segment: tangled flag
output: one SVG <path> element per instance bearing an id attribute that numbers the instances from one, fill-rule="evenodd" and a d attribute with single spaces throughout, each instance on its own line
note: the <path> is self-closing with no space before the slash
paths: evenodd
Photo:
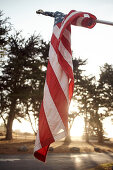
<path id="1" fill-rule="evenodd" d="M 81 26 L 89 28 L 93 28 L 94 27 L 96 23 L 95 24 L 96 17 L 90 13 L 78 12 L 74 10 L 72 10 L 66 15 L 60 12 L 54 12 L 56 13 L 49 12 L 45 12 L 44 16 L 45 15 L 55 17 L 55 23 L 53 28 L 53 32 L 49 51 L 49 58 L 46 76 L 46 79 L 44 89 L 44 94 L 42 103 L 39 116 L 39 126 L 36 139 L 34 151 L 34 156 L 38 159 L 44 162 L 45 162 L 48 149 L 50 144 L 62 138 L 66 137 L 68 129 L 68 110 L 71 98 L 73 94 L 74 83 L 73 68 L 72 60 L 71 43 L 71 24 L 77 26 Z"/>

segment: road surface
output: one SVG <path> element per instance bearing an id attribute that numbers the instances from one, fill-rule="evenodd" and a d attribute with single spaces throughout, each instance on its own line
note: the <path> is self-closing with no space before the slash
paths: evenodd
<path id="1" fill-rule="evenodd" d="M 88 170 L 88 169 L 96 166 L 99 164 L 104 163 L 113 162 L 113 153 L 97 153 L 79 154 L 71 154 L 67 153 L 63 154 L 50 153 L 47 155 L 47 159 L 46 163 L 44 163 L 35 159 L 33 156 L 34 155 L 28 155 L 24 154 L 20 155 L 0 155 L 0 170 Z"/>

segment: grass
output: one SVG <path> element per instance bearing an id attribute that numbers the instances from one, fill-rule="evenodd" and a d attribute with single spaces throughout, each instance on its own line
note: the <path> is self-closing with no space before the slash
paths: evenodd
<path id="1" fill-rule="evenodd" d="M 90 170 L 113 170 L 113 163 L 109 163 L 105 164 L 102 164 L 97 166 L 97 167 L 89 169 Z"/>

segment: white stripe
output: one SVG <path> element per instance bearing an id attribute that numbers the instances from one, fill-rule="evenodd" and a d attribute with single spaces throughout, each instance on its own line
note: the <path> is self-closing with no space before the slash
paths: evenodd
<path id="1" fill-rule="evenodd" d="M 58 61 L 57 55 L 52 45 L 53 44 L 50 44 L 49 55 L 49 60 L 52 68 L 56 76 L 61 87 L 63 91 L 65 96 L 66 96 L 67 101 L 67 103 L 69 99 L 68 88 L 69 84 L 67 75 L 66 74 L 63 70 Z"/>
<path id="2" fill-rule="evenodd" d="M 84 17 L 89 18 L 90 18 L 89 14 L 84 14 Z"/>
<path id="3" fill-rule="evenodd" d="M 82 26 L 82 22 L 84 18 L 85 17 L 81 17 L 77 19 L 76 26 Z"/>
<path id="4" fill-rule="evenodd" d="M 56 24 L 53 29 L 53 32 L 56 38 L 59 39 L 59 30 L 60 30 L 58 26 Z"/>
<path id="5" fill-rule="evenodd" d="M 62 30 L 67 21 L 74 15 L 80 12 L 78 11 L 74 11 L 76 12 L 73 12 L 65 19 L 63 24 L 62 25 L 60 29 L 60 34 Z"/>
<path id="6" fill-rule="evenodd" d="M 66 28 L 63 33 L 64 36 L 69 42 L 71 45 L 71 34 Z M 59 32 L 60 30 L 57 25 L 56 25 L 53 30 L 53 32 L 56 38 L 59 39 Z"/>
<path id="7" fill-rule="evenodd" d="M 39 134 L 39 130 L 38 130 L 35 142 L 34 152 L 42 148 L 40 141 Z"/>
<path id="8" fill-rule="evenodd" d="M 71 67 L 73 70 L 72 57 L 71 55 L 66 48 L 64 46 L 60 40 L 59 46 L 59 50 L 63 57 L 68 63 Z"/>
<path id="9" fill-rule="evenodd" d="M 55 141 L 57 141 L 67 136 L 67 132 L 66 131 L 62 131 L 64 132 L 59 132 L 61 133 L 57 134 L 57 136 L 55 136 Z"/>
<path id="10" fill-rule="evenodd" d="M 82 22 L 84 18 L 89 18 L 91 17 L 87 14 L 84 14 L 84 17 L 80 17 L 77 19 L 76 26 L 82 26 Z"/>
<path id="11" fill-rule="evenodd" d="M 44 110 L 48 124 L 52 134 L 55 140 L 55 141 L 59 139 L 60 132 L 61 128 L 63 131 L 60 133 L 62 133 L 61 137 L 62 135 L 65 136 L 66 134 L 66 130 L 61 118 L 56 107 L 52 98 L 49 91 L 47 83 L 45 82 L 44 90 L 44 94 L 43 103 Z"/>

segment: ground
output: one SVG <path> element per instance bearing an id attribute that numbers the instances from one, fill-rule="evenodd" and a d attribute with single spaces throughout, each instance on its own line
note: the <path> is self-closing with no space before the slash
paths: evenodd
<path id="1" fill-rule="evenodd" d="M 91 170 L 113 170 L 113 163 L 108 163 L 106 164 L 102 164 L 94 168 L 88 169 Z"/>
<path id="2" fill-rule="evenodd" d="M 63 140 L 56 142 L 52 143 L 50 146 L 50 148 L 54 148 L 48 152 L 61 153 L 68 153 L 73 151 L 70 151 L 70 148 L 76 147 L 80 149 L 80 153 L 86 153 L 95 152 L 94 148 L 98 148 L 100 153 L 101 152 L 110 153 L 110 152 L 113 153 L 113 139 L 109 141 L 106 141 L 103 145 L 93 141 L 89 143 L 84 142 L 79 139 L 73 139 L 71 143 L 65 143 L 64 140 Z M 18 154 L 16 155 L 23 154 L 33 154 L 33 150 L 35 142 L 35 137 L 31 135 L 32 136 L 25 135 L 21 136 L 14 136 L 14 139 L 10 140 L 12 141 L 4 140 L 4 137 L 1 137 L 0 140 L 0 154 L 5 155 Z M 103 164 L 96 167 L 90 170 L 112 170 L 113 166 L 113 162 L 110 164 Z M 28 151 L 19 151 L 19 148 L 22 146 L 26 146 L 28 149 Z"/>
<path id="3" fill-rule="evenodd" d="M 69 150 L 71 149 L 69 148 L 75 147 L 80 148 L 80 153 L 82 153 L 87 152 L 85 153 L 91 152 L 95 152 L 94 147 L 99 148 L 99 151 L 97 152 L 113 152 L 113 141 L 105 142 L 103 145 L 93 141 L 94 142 L 86 143 L 86 142 L 74 139 L 71 143 L 65 143 L 62 139 L 62 141 L 55 142 L 50 145 L 53 149 L 54 150 L 50 152 L 60 153 L 59 152 L 63 153 L 68 152 L 73 152 Z M 33 154 L 33 150 L 35 142 L 35 139 L 32 135 L 29 139 L 27 136 L 24 136 L 24 138 L 15 138 L 12 140 L 11 141 L 5 140 L 2 138 L 0 141 L 0 154 L 12 154 L 29 153 Z M 17 150 L 22 146 L 26 146 L 28 149 L 29 150 L 25 152 L 19 151 Z"/>

